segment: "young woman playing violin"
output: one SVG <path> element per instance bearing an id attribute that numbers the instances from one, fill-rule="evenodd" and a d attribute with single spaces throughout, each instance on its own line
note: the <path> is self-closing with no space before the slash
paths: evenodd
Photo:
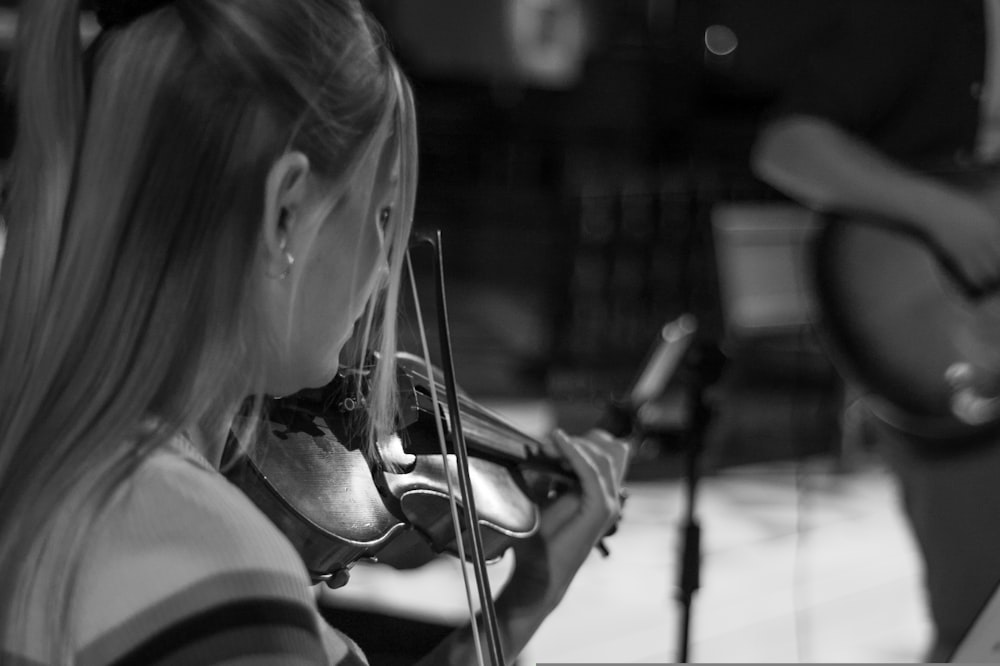
<path id="1" fill-rule="evenodd" d="M 101 32 L 81 50 L 78 0 L 33 0 L 22 4 L 15 62 L 17 134 L 5 207 L 7 235 L 0 276 L 0 598 L 0 662 L 19 664 L 359 664 L 365 658 L 349 639 L 321 622 L 303 563 L 282 533 L 219 472 L 223 448 L 236 411 L 248 395 L 282 395 L 327 383 L 339 369 L 342 349 L 357 331 L 363 349 L 381 350 L 369 398 L 375 438 L 391 430 L 394 418 L 394 314 L 413 207 L 416 174 L 414 108 L 410 90 L 376 29 L 355 0 L 126 0 L 97 4 Z M 514 657 L 560 599 L 581 563 L 618 515 L 626 446 L 599 432 L 574 439 L 557 432 L 553 437 L 579 478 L 579 489 L 545 508 L 539 533 L 516 548 L 516 569 L 495 604 L 506 656 Z M 474 664 L 472 628 L 456 630 L 421 663 Z"/>

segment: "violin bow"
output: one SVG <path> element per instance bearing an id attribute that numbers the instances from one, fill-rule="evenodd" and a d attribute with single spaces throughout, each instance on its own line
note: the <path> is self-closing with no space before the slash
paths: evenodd
<path id="1" fill-rule="evenodd" d="M 468 453 L 461 424 L 460 411 L 455 376 L 444 282 L 443 255 L 440 229 L 432 234 L 415 234 L 411 246 L 421 243 L 430 244 L 434 250 L 436 308 L 444 378 L 450 417 L 450 424 L 464 514 L 472 548 L 472 561 L 491 666 L 501 666 L 505 664 L 497 618 L 487 571 L 485 555 L 469 470 Z M 432 367 L 410 260 L 406 254 L 426 367 Z M 466 562 L 460 521 L 452 498 L 452 515 L 464 576 Z M 437 417 L 436 422 L 442 457 L 447 458 L 447 449 L 441 419 Z M 482 660 L 482 651 L 470 598 L 470 609 L 473 637 Z M 435 413 L 440 413 L 436 387 L 430 382 L 431 397 Z M 445 475 L 450 490 L 451 486 L 450 473 Z M 447 460 L 443 469 L 448 470 Z M 455 493 L 449 492 L 453 499 Z"/>

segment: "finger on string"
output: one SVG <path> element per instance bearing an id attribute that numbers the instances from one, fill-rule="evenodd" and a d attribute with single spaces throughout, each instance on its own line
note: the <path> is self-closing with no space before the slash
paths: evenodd
<path id="1" fill-rule="evenodd" d="M 609 432 L 600 428 L 592 428 L 584 435 L 589 439 L 604 443 L 611 444 L 617 441 L 620 441 Z"/>
<path id="2" fill-rule="evenodd" d="M 556 429 L 553 434 L 553 438 L 570 463 L 581 485 L 581 490 L 584 495 L 599 493 L 605 490 L 601 471 L 595 458 L 600 458 L 590 449 L 590 445 L 583 438 L 572 438 L 560 429 Z"/>
<path id="3" fill-rule="evenodd" d="M 629 442 L 616 438 L 605 432 L 598 429 L 591 430 L 585 437 L 571 437 L 559 428 L 556 432 L 559 446 L 565 450 L 567 446 L 572 446 L 588 461 L 588 465 L 598 473 L 597 480 L 601 487 L 601 491 L 606 494 L 607 503 L 614 506 L 615 513 L 620 513 L 624 482 L 627 474 L 631 446 Z M 572 459 L 573 452 L 567 451 L 566 456 Z"/>
<path id="4" fill-rule="evenodd" d="M 554 438 L 557 444 L 571 464 L 580 485 L 579 502 L 582 511 L 601 503 L 602 496 L 606 497 L 614 492 L 613 482 L 610 478 L 610 471 L 609 464 L 606 458 L 590 449 L 591 445 L 581 438 L 573 438 L 569 436 L 562 430 L 557 430 L 554 434 Z"/>
<path id="5" fill-rule="evenodd" d="M 562 431 L 558 429 L 555 433 L 555 439 L 573 466 L 581 486 L 580 511 L 596 516 L 600 515 L 610 526 L 620 509 L 620 493 L 615 481 L 618 475 L 607 455 L 592 450 L 594 444 L 582 438 L 571 438 Z"/>
<path id="6" fill-rule="evenodd" d="M 620 481 L 627 458 L 623 449 L 615 443 L 603 443 L 595 442 L 589 438 L 578 438 L 579 443 L 591 459 L 596 462 L 612 481 Z"/>
<path id="7" fill-rule="evenodd" d="M 631 454 L 632 444 L 627 440 L 615 437 L 606 431 L 598 428 L 595 428 L 588 431 L 585 436 L 591 445 L 595 446 L 605 454 L 611 457 L 617 467 L 623 471 L 626 466 Z"/>
<path id="8" fill-rule="evenodd" d="M 581 448 L 581 452 L 590 460 L 598 471 L 603 490 L 608 494 L 615 497 L 619 495 L 625 474 L 627 458 L 623 454 L 622 448 L 616 444 L 596 443 L 588 437 L 583 438 L 573 438 L 574 442 Z"/>

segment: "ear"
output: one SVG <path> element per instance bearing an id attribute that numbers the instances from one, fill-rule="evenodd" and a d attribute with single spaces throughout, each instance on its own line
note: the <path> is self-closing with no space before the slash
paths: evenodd
<path id="1" fill-rule="evenodd" d="M 305 217 L 303 213 L 307 202 L 310 165 L 309 158 L 297 150 L 282 154 L 271 166 L 265 183 L 264 204 L 261 235 L 266 269 L 269 275 L 281 275 L 288 267 L 288 256 L 294 257 L 298 246 L 296 240 Z"/>

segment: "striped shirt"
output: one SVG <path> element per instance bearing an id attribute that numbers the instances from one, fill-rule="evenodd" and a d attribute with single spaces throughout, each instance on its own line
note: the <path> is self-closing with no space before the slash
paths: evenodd
<path id="1" fill-rule="evenodd" d="M 202 457 L 192 444 L 180 439 L 156 454 L 138 471 L 129 492 L 113 508 L 84 554 L 74 609 L 78 666 L 189 666 L 222 663 L 237 665 L 266 664 L 355 666 L 368 663 L 355 644 L 321 620 L 303 562 L 289 542 L 255 506 Z M 11 662 L 26 665 L 39 663 L 26 654 Z"/>

